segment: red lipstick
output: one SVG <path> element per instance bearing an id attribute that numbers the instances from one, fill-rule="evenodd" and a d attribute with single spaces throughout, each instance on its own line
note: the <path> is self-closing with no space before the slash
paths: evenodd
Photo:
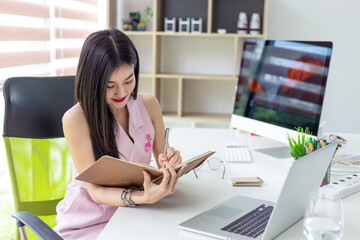
<path id="1" fill-rule="evenodd" d="M 126 96 L 120 99 L 112 99 L 113 101 L 118 102 L 123 102 L 126 98 Z"/>

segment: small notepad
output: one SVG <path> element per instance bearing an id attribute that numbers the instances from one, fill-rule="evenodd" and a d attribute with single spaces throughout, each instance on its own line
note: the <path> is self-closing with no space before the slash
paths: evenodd
<path id="1" fill-rule="evenodd" d="M 257 177 L 231 177 L 230 180 L 233 186 L 249 186 L 254 187 L 254 186 L 258 187 L 262 186 L 263 181 L 262 180 L 261 178 Z"/>

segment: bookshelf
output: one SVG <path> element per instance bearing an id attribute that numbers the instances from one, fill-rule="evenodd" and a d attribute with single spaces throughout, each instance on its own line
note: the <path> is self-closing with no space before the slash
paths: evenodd
<path id="1" fill-rule="evenodd" d="M 147 6 L 151 6 L 154 13 L 150 28 L 143 32 L 133 31 L 126 31 L 127 35 L 133 40 L 139 52 L 140 57 L 141 71 L 139 82 L 139 90 L 150 93 L 158 98 L 163 111 L 164 119 L 173 121 L 178 120 L 200 122 L 229 122 L 232 110 L 233 99 L 235 94 L 243 38 L 266 38 L 267 30 L 268 0 L 151 0 L 137 0 L 136 4 L 128 0 L 120 3 L 123 15 L 116 18 L 119 19 L 126 18 L 129 11 L 141 10 Z M 164 17 L 203 17 L 202 33 L 181 33 L 177 31 L 174 33 L 164 32 Z M 251 13 L 256 12 L 260 13 L 261 25 L 260 35 L 236 34 L 236 26 L 238 15 L 240 11 L 246 12 L 250 22 Z M 227 34 L 218 34 L 217 29 L 221 27 L 227 29 Z M 115 26 L 122 30 L 121 21 L 118 20 Z M 114 12 L 113 9 L 110 13 L 110 18 L 114 19 Z M 118 10 L 116 14 L 121 15 Z"/>

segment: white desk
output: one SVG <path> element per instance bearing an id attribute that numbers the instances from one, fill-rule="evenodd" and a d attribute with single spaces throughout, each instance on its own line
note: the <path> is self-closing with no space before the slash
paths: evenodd
<path id="1" fill-rule="evenodd" d="M 254 162 L 249 164 L 226 163 L 225 179 L 222 179 L 222 167 L 216 171 L 211 170 L 206 165 L 197 171 L 198 180 L 192 171 L 178 180 L 175 194 L 163 199 L 153 205 L 145 205 L 135 208 L 128 208 L 120 207 L 103 230 L 98 239 L 208 239 L 212 238 L 178 229 L 178 224 L 194 216 L 235 195 L 240 195 L 273 201 L 276 201 L 291 163 L 293 159 L 275 159 L 252 150 Z M 231 130 L 214 129 L 173 128 L 170 134 L 170 144 L 180 150 L 182 155 L 185 160 L 209 150 L 216 150 L 214 156 L 223 159 L 224 143 L 237 142 L 246 144 L 252 149 L 267 147 L 283 146 L 282 145 L 261 137 L 242 134 L 238 134 Z M 360 239 L 360 225 L 359 221 L 360 211 L 360 192 L 343 199 L 344 205 L 345 226 L 343 239 Z M 229 178 L 234 176 L 260 176 L 264 181 L 263 187 L 232 187 Z M 306 240 L 302 233 L 302 219 L 275 239 L 281 240 L 296 239 Z M 352 148 L 355 152 L 357 146 L 348 144 L 347 149 Z"/>

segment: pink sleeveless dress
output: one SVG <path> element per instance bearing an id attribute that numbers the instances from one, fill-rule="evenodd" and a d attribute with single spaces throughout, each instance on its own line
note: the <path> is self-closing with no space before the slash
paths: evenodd
<path id="1" fill-rule="evenodd" d="M 57 206 L 57 216 L 56 221 L 57 225 L 53 228 L 60 236 L 66 240 L 70 239 L 83 240 L 87 240 L 96 239 L 102 230 L 115 212 L 118 207 L 95 203 L 90 196 L 83 182 L 74 179 L 78 174 L 73 166 L 72 174 L 73 178 L 71 182 L 67 187 L 65 197 Z M 145 106 L 140 97 L 135 100 L 131 97 L 127 104 L 129 115 L 129 133 L 134 141 L 133 143 L 119 123 L 114 127 L 116 142 L 120 158 L 128 161 L 149 164 L 151 159 L 152 148 L 155 132 L 153 124 Z M 119 202 L 121 201 L 119 195 Z"/>

